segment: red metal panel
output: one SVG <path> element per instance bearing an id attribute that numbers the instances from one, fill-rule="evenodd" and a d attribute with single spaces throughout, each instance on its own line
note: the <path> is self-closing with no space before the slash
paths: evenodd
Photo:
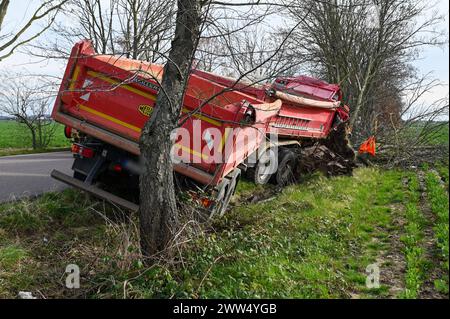
<path id="1" fill-rule="evenodd" d="M 299 76 L 297 77 L 285 77 L 277 78 L 272 86 L 274 89 L 293 94 L 305 96 L 322 100 L 326 100 L 330 101 L 335 100 L 341 101 L 342 97 L 341 91 L 339 86 L 335 84 L 330 84 L 320 80 L 305 76 Z M 336 95 L 337 99 L 333 97 Z"/>

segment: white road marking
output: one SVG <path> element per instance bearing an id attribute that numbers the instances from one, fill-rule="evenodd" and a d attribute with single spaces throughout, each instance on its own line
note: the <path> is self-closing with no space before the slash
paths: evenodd
<path id="1" fill-rule="evenodd" d="M 44 153 L 39 153 L 25 154 L 17 155 L 1 156 L 0 158 L 0 162 L 6 159 L 12 158 L 16 158 L 29 157 L 43 155 L 68 155 L 72 154 L 68 151 L 60 151 L 56 152 Z"/>
<path id="2" fill-rule="evenodd" d="M 3 164 L 11 164 L 24 163 L 28 163 L 45 162 L 55 162 L 55 161 L 59 162 L 62 160 L 60 159 L 31 159 L 19 160 L 21 161 L 10 159 L 12 160 L 0 160 L 0 165 Z"/>
<path id="3" fill-rule="evenodd" d="M 30 177 L 50 177 L 50 174 L 46 174 L 32 173 L 27 173 L 9 172 L 0 172 L 0 176 L 13 176 Z"/>

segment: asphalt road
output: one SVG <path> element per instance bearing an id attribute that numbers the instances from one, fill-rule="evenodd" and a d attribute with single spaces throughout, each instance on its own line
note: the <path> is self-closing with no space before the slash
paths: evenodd
<path id="1" fill-rule="evenodd" d="M 0 202 L 4 202 L 28 196 L 36 196 L 47 192 L 61 190 L 68 187 L 66 185 L 51 178 L 50 173 L 54 168 L 67 174 L 72 175 L 71 167 L 73 162 L 73 155 L 69 152 L 54 152 L 52 153 L 47 153 L 23 155 L 0 157 Z"/>

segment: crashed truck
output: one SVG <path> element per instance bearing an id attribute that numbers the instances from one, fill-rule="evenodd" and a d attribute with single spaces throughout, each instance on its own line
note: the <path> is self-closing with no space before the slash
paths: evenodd
<path id="1" fill-rule="evenodd" d="M 281 185 L 287 184 L 295 174 L 302 149 L 313 145 L 340 144 L 346 145 L 345 136 L 334 133 L 349 119 L 349 108 L 342 103 L 342 93 L 338 85 L 331 84 L 305 76 L 277 78 L 273 83 L 264 85 L 253 85 L 199 70 L 192 69 L 188 80 L 179 121 L 179 129 L 173 135 L 172 157 L 174 162 L 174 173 L 194 200 L 213 216 L 224 214 L 240 179 L 244 176 L 259 184 L 271 182 Z M 160 88 L 159 84 L 163 74 L 163 66 L 118 56 L 97 54 L 89 40 L 76 43 L 71 52 L 52 114 L 53 119 L 65 126 L 65 134 L 72 142 L 71 150 L 74 156 L 73 177 L 55 170 L 51 174 L 53 178 L 132 211 L 138 210 L 140 159 L 139 139 L 142 129 L 152 113 Z M 123 186 L 137 196 L 124 196 L 110 191 L 110 186 Z"/>

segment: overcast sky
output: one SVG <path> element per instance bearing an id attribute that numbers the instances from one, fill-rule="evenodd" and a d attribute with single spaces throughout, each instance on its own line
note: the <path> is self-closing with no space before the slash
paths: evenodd
<path id="1" fill-rule="evenodd" d="M 435 77 L 442 81 L 446 85 L 436 88 L 428 98 L 435 99 L 448 96 L 449 88 L 449 49 L 447 44 L 445 48 L 427 47 L 422 54 L 422 58 L 414 62 L 414 65 L 424 74 L 432 72 Z M 39 74 L 49 74 L 62 76 L 64 65 L 53 61 L 44 61 L 30 57 L 22 53 L 18 52 L 4 61 L 0 62 L 0 72 L 6 70 L 16 72 L 29 72 Z M 40 1 L 36 0 L 27 1 L 19 0 L 12 0 L 9 9 L 2 32 L 16 30 L 25 23 L 25 22 L 33 12 L 33 10 Z M 448 38 L 449 12 L 449 5 L 448 0 L 440 0 L 437 5 L 438 13 L 446 15 L 446 21 L 442 25 L 442 29 L 446 29 Z M 36 31 L 40 28 L 36 26 L 30 32 Z"/>

